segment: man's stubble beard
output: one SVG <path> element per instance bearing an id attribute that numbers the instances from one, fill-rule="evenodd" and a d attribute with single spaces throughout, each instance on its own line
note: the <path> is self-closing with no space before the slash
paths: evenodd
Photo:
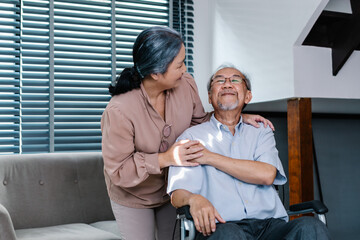
<path id="1" fill-rule="evenodd" d="M 218 106 L 221 110 L 225 111 L 229 111 L 233 110 L 238 106 L 239 102 L 239 100 L 236 101 L 236 102 L 230 105 L 224 105 L 218 101 Z"/>

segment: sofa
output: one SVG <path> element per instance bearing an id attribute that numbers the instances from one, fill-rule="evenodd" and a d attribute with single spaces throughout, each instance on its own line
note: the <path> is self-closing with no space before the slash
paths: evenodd
<path id="1" fill-rule="evenodd" d="M 0 240 L 100 240 L 121 239 L 112 211 L 104 180 L 103 169 L 103 163 L 101 153 L 57 153 L 35 154 L 0 155 Z"/>

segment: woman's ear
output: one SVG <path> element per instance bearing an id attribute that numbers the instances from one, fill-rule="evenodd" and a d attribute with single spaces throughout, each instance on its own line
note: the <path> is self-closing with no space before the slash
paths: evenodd
<path id="1" fill-rule="evenodd" d="M 159 73 L 151 73 L 150 75 L 152 79 L 157 80 L 159 79 Z"/>

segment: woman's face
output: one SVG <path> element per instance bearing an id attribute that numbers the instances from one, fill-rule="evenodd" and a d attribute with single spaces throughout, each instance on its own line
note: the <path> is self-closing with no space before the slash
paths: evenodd
<path id="1" fill-rule="evenodd" d="M 186 67 L 184 62 L 185 58 L 185 48 L 183 44 L 178 54 L 170 64 L 167 70 L 164 74 L 160 74 L 159 83 L 159 84 L 163 85 L 165 89 L 170 89 L 178 86 L 182 76 L 186 71 Z"/>

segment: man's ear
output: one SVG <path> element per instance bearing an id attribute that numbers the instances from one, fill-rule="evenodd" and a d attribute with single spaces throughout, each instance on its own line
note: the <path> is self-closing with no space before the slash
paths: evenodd
<path id="1" fill-rule="evenodd" d="M 208 92 L 208 100 L 209 104 L 211 104 L 212 106 L 211 97 L 211 92 Z"/>
<path id="2" fill-rule="evenodd" d="M 249 90 L 248 89 L 246 94 L 244 103 L 247 104 L 251 101 L 252 97 L 252 92 Z"/>

